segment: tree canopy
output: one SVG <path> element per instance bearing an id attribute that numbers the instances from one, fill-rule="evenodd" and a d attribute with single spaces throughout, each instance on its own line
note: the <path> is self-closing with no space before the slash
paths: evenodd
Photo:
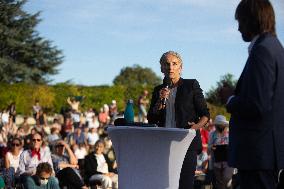
<path id="1" fill-rule="evenodd" d="M 234 90 L 236 86 L 237 80 L 235 80 L 233 75 L 228 73 L 227 75 L 221 76 L 220 81 L 217 82 L 217 86 L 216 87 L 212 87 L 206 94 L 206 100 L 210 103 L 214 105 L 224 105 L 226 102 L 225 95 L 228 91 L 232 91 Z"/>
<path id="2" fill-rule="evenodd" d="M 33 14 L 28 13 L 23 10 L 23 6 L 26 2 L 26 0 L 0 0 L 0 82 L 9 83 L 15 83 L 20 82 L 41 84 L 44 83 L 48 83 L 50 80 L 49 76 L 59 73 L 57 67 L 62 63 L 63 59 L 62 51 L 57 49 L 57 47 L 52 45 L 52 42 L 41 37 L 35 28 L 41 20 L 39 18 L 40 12 Z"/>
<path id="3" fill-rule="evenodd" d="M 115 77 L 113 81 L 114 85 L 122 85 L 128 87 L 136 86 L 140 85 L 145 86 L 153 86 L 157 85 L 161 83 L 161 78 L 154 73 L 150 68 L 144 68 L 138 65 L 134 65 L 131 67 L 126 67 L 122 69 L 121 68 L 120 74 Z"/>

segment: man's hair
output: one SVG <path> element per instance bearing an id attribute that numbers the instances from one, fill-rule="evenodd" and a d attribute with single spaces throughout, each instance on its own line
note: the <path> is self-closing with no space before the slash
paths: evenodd
<path id="1" fill-rule="evenodd" d="M 165 52 L 160 59 L 160 63 L 161 65 L 166 63 L 167 59 L 167 57 L 166 59 L 167 55 L 172 55 L 176 57 L 180 62 L 182 65 L 182 59 L 180 54 L 174 51 L 167 51 L 169 52 Z"/>
<path id="2" fill-rule="evenodd" d="M 42 162 L 44 163 L 39 163 L 36 169 L 36 174 L 38 175 L 43 172 L 50 173 L 51 174 L 53 170 L 52 169 L 51 165 L 47 162 Z"/>
<path id="3" fill-rule="evenodd" d="M 273 8 L 269 0 L 242 0 L 239 4 L 236 10 L 235 15 L 235 19 L 239 21 L 240 22 L 245 23 L 245 28 L 246 26 L 248 30 L 254 34 L 261 34 L 265 32 L 268 32 L 272 34 L 276 35 L 275 24 L 275 16 Z"/>
<path id="4" fill-rule="evenodd" d="M 36 135 L 40 135 L 42 140 L 43 140 L 43 136 L 44 137 L 42 133 L 37 131 L 38 130 L 34 129 L 36 130 L 34 134 L 33 133 L 32 138 Z"/>

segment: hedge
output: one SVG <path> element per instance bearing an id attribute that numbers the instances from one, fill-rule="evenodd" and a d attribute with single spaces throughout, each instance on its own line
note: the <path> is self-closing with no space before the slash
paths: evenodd
<path id="1" fill-rule="evenodd" d="M 5 108 L 7 108 L 14 101 L 16 105 L 16 110 L 18 114 L 31 115 L 32 113 L 32 107 L 35 101 L 38 100 L 47 113 L 60 113 L 62 109 L 68 107 L 66 100 L 69 97 L 80 96 L 84 96 L 81 105 L 82 112 L 91 107 L 98 111 L 105 104 L 110 104 L 114 98 L 117 102 L 119 111 L 123 111 L 126 103 L 128 99 L 133 99 L 135 104 L 135 111 L 137 114 L 137 101 L 140 94 L 146 89 L 151 93 L 154 87 L 148 86 L 139 86 L 128 88 L 121 86 L 117 85 L 111 86 L 82 86 L 74 85 L 66 83 L 62 83 L 54 85 L 31 85 L 23 83 L 12 84 L 8 84 L 2 83 L 0 86 L 0 111 Z M 225 107 L 208 104 L 209 109 L 211 114 L 211 118 L 214 119 L 217 114 L 222 114 L 229 118 L 229 114 L 226 112 Z"/>

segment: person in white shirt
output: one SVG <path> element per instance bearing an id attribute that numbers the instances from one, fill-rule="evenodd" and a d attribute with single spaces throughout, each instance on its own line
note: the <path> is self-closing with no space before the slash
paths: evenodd
<path id="1" fill-rule="evenodd" d="M 91 183 L 94 181 L 100 181 L 102 184 L 102 188 L 105 189 L 117 189 L 118 187 L 118 175 L 114 172 L 116 172 L 116 163 L 112 164 L 107 156 L 103 154 L 105 146 L 104 141 L 102 140 L 98 140 L 95 145 L 95 151 L 87 156 L 86 155 L 85 162 L 85 175 L 87 180 Z"/>
<path id="2" fill-rule="evenodd" d="M 13 138 L 10 145 L 9 145 L 11 148 L 6 154 L 4 158 L 4 164 L 5 168 L 3 173 L 6 185 L 7 185 L 7 188 L 11 187 L 11 188 L 15 186 L 15 179 L 19 179 L 17 178 L 15 178 L 15 173 L 17 170 L 19 166 L 20 155 L 22 151 L 22 142 L 20 138 Z"/>
<path id="3" fill-rule="evenodd" d="M 21 178 L 21 182 L 25 183 L 26 182 L 28 177 L 36 174 L 36 169 L 39 163 L 46 162 L 48 162 L 52 167 L 52 171 L 53 169 L 53 165 L 51 157 L 50 150 L 47 150 L 42 147 L 43 139 L 41 133 L 36 133 L 32 135 L 31 148 L 23 151 L 20 156 L 20 160 L 18 169 L 16 173 L 18 176 L 19 174 Z"/>
<path id="4" fill-rule="evenodd" d="M 37 118 L 39 114 L 40 110 L 42 110 L 41 106 L 40 105 L 38 99 L 35 103 L 35 105 L 33 105 L 33 111 L 34 113 L 33 114 L 35 119 L 37 119 Z"/>
<path id="5" fill-rule="evenodd" d="M 13 138 L 11 145 L 11 150 L 6 153 L 5 158 L 5 167 L 6 169 L 11 168 L 15 169 L 14 170 L 14 172 L 16 172 L 19 166 L 20 154 L 21 156 L 22 148 L 22 143 L 20 138 Z"/>
<path id="6" fill-rule="evenodd" d="M 98 142 L 99 138 L 99 134 L 98 136 L 97 129 L 94 127 L 89 128 L 91 129 L 87 136 L 87 141 L 91 149 L 93 148 L 91 147 L 95 147 L 94 146 L 97 140 Z"/>
<path id="7" fill-rule="evenodd" d="M 91 107 L 85 114 L 87 125 L 91 124 L 89 123 L 92 122 L 93 118 L 94 115 L 95 117 L 95 113 Z"/>
<path id="8" fill-rule="evenodd" d="M 92 118 L 92 121 L 88 122 L 88 127 L 91 128 L 93 127 L 97 129 L 98 128 L 100 123 L 99 122 L 98 118 L 95 114 Z"/>
<path id="9" fill-rule="evenodd" d="M 78 144 L 80 145 L 76 144 L 73 144 L 72 147 L 74 153 L 79 162 L 80 162 L 80 160 L 84 159 L 87 154 L 87 150 L 84 144 Z"/>
<path id="10" fill-rule="evenodd" d="M 7 125 L 9 122 L 9 112 L 7 110 L 3 110 L 1 117 L 2 122 L 3 126 Z"/>

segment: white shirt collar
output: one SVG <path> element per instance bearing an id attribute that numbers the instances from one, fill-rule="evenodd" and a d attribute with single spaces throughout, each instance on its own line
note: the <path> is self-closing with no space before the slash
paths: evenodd
<path id="1" fill-rule="evenodd" d="M 248 48 L 248 53 L 250 54 L 253 47 L 255 43 L 259 37 L 259 35 L 256 35 L 252 40 Z"/>

